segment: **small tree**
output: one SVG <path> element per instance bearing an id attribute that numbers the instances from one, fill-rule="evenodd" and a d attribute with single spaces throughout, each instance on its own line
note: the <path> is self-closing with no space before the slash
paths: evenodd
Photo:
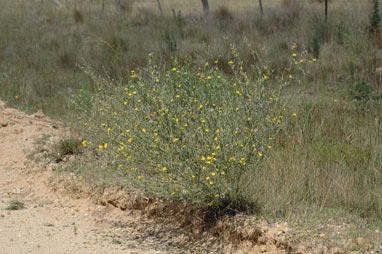
<path id="1" fill-rule="evenodd" d="M 373 10 L 372 14 L 370 18 L 370 25 L 369 32 L 373 34 L 375 34 L 379 32 L 381 24 L 381 18 L 379 12 L 379 5 L 378 0 L 374 0 Z"/>

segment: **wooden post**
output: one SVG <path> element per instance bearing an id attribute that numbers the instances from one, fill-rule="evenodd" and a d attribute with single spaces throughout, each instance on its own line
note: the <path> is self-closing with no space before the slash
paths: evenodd
<path id="1" fill-rule="evenodd" d="M 328 0 L 325 0 L 325 20 L 329 19 L 328 18 Z"/>

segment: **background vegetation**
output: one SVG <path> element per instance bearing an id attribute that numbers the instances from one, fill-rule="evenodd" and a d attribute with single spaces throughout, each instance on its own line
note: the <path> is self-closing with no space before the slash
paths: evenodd
<path id="1" fill-rule="evenodd" d="M 265 91 L 272 92 L 287 80 L 281 99 L 287 102 L 283 128 L 274 137 L 274 143 L 266 161 L 252 172 L 249 179 L 251 183 L 243 195 L 248 202 L 255 202 L 267 214 L 286 216 L 302 209 L 337 207 L 371 216 L 382 212 L 382 159 L 381 94 L 382 76 L 376 70 L 382 63 L 380 22 L 373 1 L 330 1 L 328 20 L 324 16 L 322 3 L 294 1 L 274 1 L 268 5 L 264 3 L 264 15 L 260 13 L 253 1 L 210 1 L 211 17 L 204 18 L 200 2 L 161 1 L 165 16 L 160 16 L 155 1 L 122 1 L 121 12 L 117 15 L 112 4 L 103 6 L 99 1 L 77 1 L 64 8 L 57 9 L 51 2 L 1 1 L 0 22 L 0 97 L 11 105 L 31 112 L 40 108 L 53 117 L 72 121 L 80 129 L 92 120 L 98 122 L 104 119 L 89 118 L 84 123 L 84 117 L 99 117 L 90 113 L 99 90 L 106 85 L 113 87 L 130 85 L 133 70 L 140 74 L 149 73 L 148 54 L 152 54 L 151 64 L 156 66 L 158 75 L 162 75 L 176 67 L 185 71 L 183 65 L 192 73 L 209 73 L 215 70 L 213 77 L 220 75 L 231 83 L 241 70 L 254 85 L 266 80 Z M 88 136 L 97 135 L 98 139 L 88 141 L 96 151 L 107 142 L 100 140 L 108 134 L 106 127 L 98 131 L 92 129 Z M 232 59 L 231 44 L 238 53 L 244 69 L 235 71 L 229 63 Z M 122 178 L 126 169 L 118 169 L 105 162 L 105 169 L 96 173 L 115 174 Z M 78 111 L 78 93 L 82 94 L 81 106 L 85 115 Z M 89 75 L 81 66 L 89 67 L 95 75 Z M 153 82 L 145 75 L 144 83 Z M 177 95 L 164 93 L 165 97 Z M 130 120 L 139 120 L 138 115 Z M 79 117 L 73 118 L 73 112 Z"/>

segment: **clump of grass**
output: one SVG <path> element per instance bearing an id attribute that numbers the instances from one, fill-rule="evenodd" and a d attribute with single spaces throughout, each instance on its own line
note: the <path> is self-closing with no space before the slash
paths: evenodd
<path id="1" fill-rule="evenodd" d="M 81 153 L 82 151 L 82 146 L 81 141 L 77 139 L 70 138 L 68 139 L 62 140 L 58 145 L 58 151 L 62 156 L 69 155 L 77 155 Z"/>
<path id="2" fill-rule="evenodd" d="M 76 9 L 73 12 L 73 17 L 76 23 L 83 23 L 84 18 L 82 12 L 80 10 Z"/>
<path id="3" fill-rule="evenodd" d="M 55 147 L 52 152 L 51 152 L 46 156 L 56 162 L 58 162 L 62 161 L 65 157 L 65 156 L 72 155 L 77 155 L 81 153 L 82 153 L 84 147 L 86 147 L 86 141 L 85 143 L 80 141 L 80 140 L 72 138 L 68 138 L 70 139 L 65 139 L 60 141 Z"/>
<path id="4" fill-rule="evenodd" d="M 210 68 L 207 62 L 204 69 L 196 70 L 189 64 L 180 66 L 175 62 L 171 70 L 162 70 L 153 63 L 153 56 L 149 56 L 149 66 L 139 71 L 132 70 L 129 79 L 124 82 L 117 83 L 98 77 L 88 69 L 84 69 L 98 86 L 98 92 L 92 99 L 93 108 L 85 116 L 84 123 L 87 127 L 90 138 L 88 144 L 98 151 L 99 156 L 107 156 L 117 169 L 123 170 L 132 183 L 156 195 L 219 207 L 224 199 L 227 205 L 239 207 L 238 203 L 252 202 L 246 195 L 246 187 L 269 155 L 273 145 L 273 140 L 282 124 L 283 118 L 282 107 L 278 90 L 266 88 L 269 78 L 266 74 L 255 80 L 250 80 L 244 69 L 235 47 L 231 45 L 231 60 L 227 63 L 232 67 L 233 77 L 227 77 L 216 67 Z M 79 102 L 84 97 L 80 95 Z"/>
<path id="5" fill-rule="evenodd" d="M 19 201 L 15 200 L 13 201 L 11 201 L 10 205 L 5 209 L 8 210 L 12 210 L 12 211 L 25 209 L 24 205 L 25 204 Z"/>

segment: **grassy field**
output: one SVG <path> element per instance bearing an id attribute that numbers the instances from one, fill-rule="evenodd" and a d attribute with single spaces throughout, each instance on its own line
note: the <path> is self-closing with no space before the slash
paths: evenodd
<path id="1" fill-rule="evenodd" d="M 370 32 L 370 16 L 373 10 L 372 2 L 330 1 L 328 21 L 323 14 L 323 4 L 297 1 L 265 1 L 263 16 L 253 1 L 211 1 L 211 18 L 204 19 L 200 1 L 162 1 L 165 17 L 159 16 L 155 1 L 125 1 L 120 15 L 115 13 L 113 6 L 106 5 L 102 11 L 101 1 L 79 1 L 59 10 L 49 2 L 10 1 L 0 0 L 0 97 L 10 105 L 31 112 L 41 109 L 53 118 L 69 121 L 86 137 L 86 150 L 98 159 L 103 158 L 103 166 L 92 166 L 93 173 L 78 166 L 76 172 L 103 179 L 110 179 L 105 175 L 113 175 L 113 182 L 129 182 L 161 196 L 206 204 L 235 203 L 268 215 L 286 217 L 300 211 L 333 208 L 343 209 L 367 217 L 378 217 L 382 211 L 382 98 L 382 76 L 374 70 L 382 65 L 381 29 Z M 161 139 L 155 148 L 156 136 Z"/>

